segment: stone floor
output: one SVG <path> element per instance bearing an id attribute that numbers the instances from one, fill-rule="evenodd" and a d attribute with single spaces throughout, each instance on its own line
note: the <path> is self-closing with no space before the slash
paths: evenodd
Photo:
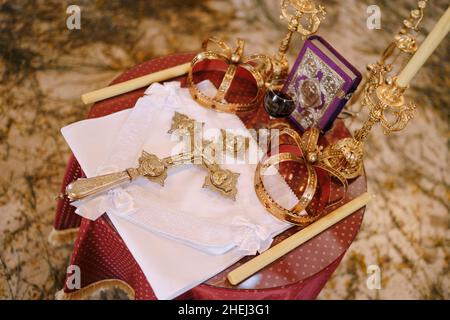
<path id="1" fill-rule="evenodd" d="M 70 246 L 54 248 L 47 243 L 55 208 L 55 199 L 69 154 L 68 148 L 59 132 L 60 127 L 84 118 L 88 109 L 80 102 L 80 94 L 104 86 L 116 75 L 137 63 L 156 56 L 198 49 L 202 40 L 211 35 L 217 35 L 229 40 L 239 36 L 247 39 L 247 52 L 275 51 L 286 27 L 278 18 L 278 1 L 268 0 L 199 1 L 191 0 L 151 1 L 76 1 L 81 7 L 81 30 L 67 30 L 66 25 L 66 7 L 74 1 L 16 1 L 0 0 L 0 299 L 52 299 L 56 291 L 61 288 L 71 250 Z M 447 38 L 415 79 L 409 94 L 419 106 L 415 119 L 402 133 L 385 137 L 378 127 L 369 138 L 365 163 L 370 190 L 378 196 L 368 208 L 361 231 L 339 267 L 320 295 L 319 299 L 450 299 L 449 259 L 450 255 L 448 150 L 449 128 L 449 77 L 450 65 L 447 54 L 450 44 Z M 323 0 L 329 14 L 319 32 L 362 71 L 367 63 L 374 62 L 415 4 L 413 0 L 377 1 L 381 9 L 382 30 L 368 30 L 366 26 L 366 4 L 356 0 L 341 1 Z M 435 0 L 428 5 L 422 31 L 428 33 L 447 5 L 445 0 Z M 366 283 L 368 265 L 378 265 L 381 270 L 381 290 L 370 290 Z M 290 51 L 291 61 L 299 50 L 300 42 L 297 35 Z M 358 128 L 361 118 L 348 124 L 352 128 Z"/>

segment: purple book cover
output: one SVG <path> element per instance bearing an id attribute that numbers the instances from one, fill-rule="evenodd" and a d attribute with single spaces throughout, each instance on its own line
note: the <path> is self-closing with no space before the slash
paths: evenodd
<path id="1" fill-rule="evenodd" d="M 284 86 L 283 91 L 288 93 L 294 99 L 296 106 L 294 112 L 290 115 L 290 119 L 299 126 L 302 131 L 306 130 L 311 126 L 316 125 L 323 131 L 328 130 L 361 81 L 361 74 L 328 43 L 322 38 L 318 36 L 312 36 L 307 39 L 296 60 Z"/>

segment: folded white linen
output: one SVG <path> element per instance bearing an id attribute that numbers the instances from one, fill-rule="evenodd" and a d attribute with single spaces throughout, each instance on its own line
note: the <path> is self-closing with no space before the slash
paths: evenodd
<path id="1" fill-rule="evenodd" d="M 77 213 L 89 219 L 95 219 L 106 212 L 143 270 L 158 298 L 163 299 L 173 298 L 224 269 L 246 254 L 253 254 L 268 248 L 274 236 L 290 226 L 277 220 L 267 213 L 256 197 L 253 187 L 255 165 L 238 161 L 233 164 L 224 164 L 223 167 L 239 173 L 236 201 L 231 200 L 202 187 L 206 171 L 201 166 L 189 165 L 171 169 L 163 187 L 143 178 L 91 198 L 75 202 Z M 235 115 L 219 113 L 201 107 L 191 98 L 187 89 L 180 88 L 178 81 L 164 84 L 154 84 L 147 89 L 145 95 L 138 100 L 134 108 L 100 118 L 85 120 L 63 128 L 62 132 L 87 177 L 136 166 L 142 149 L 162 157 L 174 154 L 179 143 L 168 133 L 173 115 L 177 111 L 205 124 L 204 132 L 217 137 L 220 129 L 237 130 L 239 134 L 250 136 L 240 119 Z M 277 187 L 277 200 L 285 206 L 291 206 L 298 200 L 278 173 L 269 177 Z M 211 83 L 205 82 L 200 85 L 214 94 L 215 88 Z M 178 269 L 182 260 L 183 270 Z M 256 148 L 255 141 L 251 140 L 251 144 Z M 161 250 L 164 246 L 168 251 Z"/>

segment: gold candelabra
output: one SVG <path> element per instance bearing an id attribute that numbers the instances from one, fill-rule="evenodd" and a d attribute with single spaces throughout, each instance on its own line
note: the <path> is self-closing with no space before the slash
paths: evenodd
<path id="1" fill-rule="evenodd" d="M 403 25 L 383 52 L 380 58 L 377 62 L 367 65 L 367 69 L 368 73 L 362 90 L 358 90 L 353 96 L 352 100 L 345 109 L 344 114 L 357 115 L 362 110 L 352 111 L 350 110 L 352 103 L 360 100 L 361 94 L 367 94 L 379 86 L 383 85 L 389 73 L 393 70 L 395 61 L 396 62 L 400 55 L 410 56 L 416 52 L 418 48 L 416 37 L 420 30 L 419 26 L 423 19 L 425 10 L 428 0 L 419 0 L 416 8 L 410 11 L 409 17 L 403 21 Z M 360 106 L 364 106 L 363 102 Z"/>
<path id="2" fill-rule="evenodd" d="M 353 137 L 340 140 L 324 149 L 327 164 L 339 171 L 349 180 L 360 175 L 363 169 L 364 143 L 372 128 L 375 124 L 380 123 L 385 135 L 403 130 L 414 115 L 416 107 L 414 102 L 406 102 L 404 96 L 407 86 L 402 86 L 397 83 L 397 76 L 390 78 L 388 75 L 397 59 L 398 55 L 403 54 L 411 55 L 416 52 L 418 48 L 416 38 L 420 24 L 423 18 L 427 0 L 419 0 L 416 9 L 411 10 L 409 18 L 403 21 L 403 26 L 395 36 L 393 40 L 384 51 L 379 61 L 367 66 L 368 73 L 367 78 L 362 90 L 355 97 L 356 101 L 362 93 L 361 106 L 369 109 L 369 116 L 360 129 L 356 130 Z"/>
<path id="3" fill-rule="evenodd" d="M 312 0 L 281 0 L 281 14 L 280 18 L 288 20 L 288 32 L 282 40 L 277 53 L 272 59 L 273 69 L 273 79 L 281 79 L 285 78 L 289 70 L 289 64 L 286 58 L 286 52 L 288 51 L 294 32 L 300 33 L 303 39 L 317 32 L 320 26 L 321 22 L 324 18 L 326 13 L 324 7 L 320 5 L 318 7 Z M 293 10 L 293 14 L 289 12 Z"/>
<path id="4" fill-rule="evenodd" d="M 403 130 L 407 124 L 413 117 L 416 106 L 413 102 L 405 102 L 404 93 L 407 88 L 398 85 L 395 77 L 391 80 L 387 79 L 382 84 L 375 86 L 366 85 L 363 98 L 361 104 L 369 109 L 369 116 L 360 129 L 355 132 L 354 137 L 342 139 L 324 149 L 324 153 L 327 159 L 327 164 L 339 171 L 349 180 L 358 176 L 362 173 L 364 152 L 364 143 L 372 128 L 375 124 L 380 123 L 386 135 L 395 132 Z"/>

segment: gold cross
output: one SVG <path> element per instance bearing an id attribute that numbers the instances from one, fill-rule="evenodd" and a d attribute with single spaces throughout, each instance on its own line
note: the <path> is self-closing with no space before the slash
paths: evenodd
<path id="1" fill-rule="evenodd" d="M 139 165 L 135 168 L 130 168 L 123 171 L 89 178 L 80 178 L 68 185 L 66 189 L 66 193 L 70 200 L 79 200 L 92 195 L 109 190 L 125 182 L 130 182 L 140 177 L 145 177 L 150 181 L 158 183 L 163 186 L 164 182 L 167 177 L 167 170 L 171 167 L 189 163 L 200 164 L 207 169 L 208 173 L 205 179 L 203 186 L 219 193 L 224 196 L 235 200 L 237 189 L 236 185 L 239 174 L 222 168 L 216 163 L 216 159 L 218 147 L 222 147 L 222 151 L 230 152 L 235 157 L 240 154 L 248 148 L 248 138 L 240 136 L 235 136 L 222 129 L 221 132 L 222 143 L 205 140 L 196 141 L 196 128 L 203 128 L 203 123 L 198 122 L 181 113 L 175 112 L 170 130 L 167 132 L 183 136 L 189 136 L 190 140 L 190 146 L 189 151 L 160 159 L 154 154 L 143 151 L 138 161 Z"/>

